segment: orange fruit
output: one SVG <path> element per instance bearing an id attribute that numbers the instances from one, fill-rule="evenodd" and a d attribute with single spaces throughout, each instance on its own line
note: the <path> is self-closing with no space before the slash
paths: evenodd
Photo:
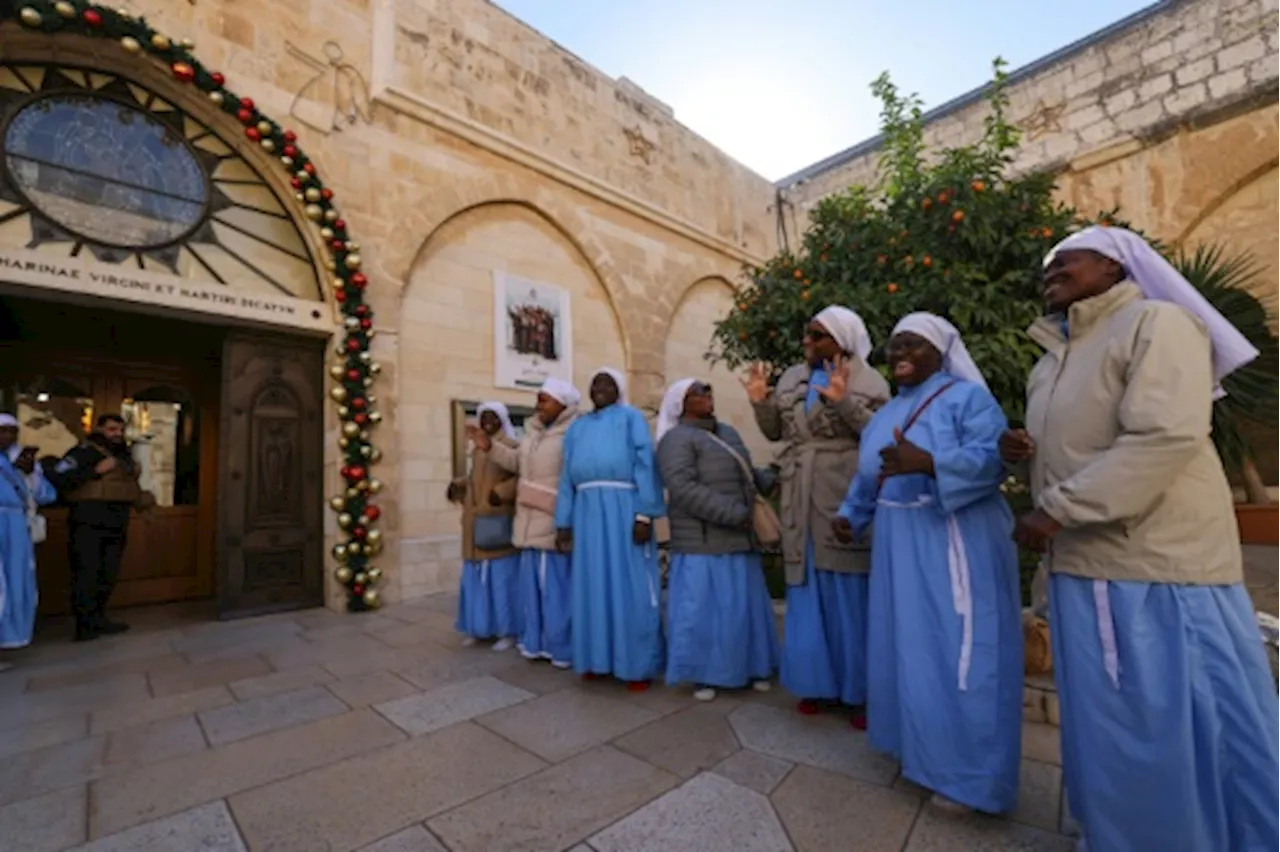
<path id="1" fill-rule="evenodd" d="M 793 276 L 796 280 L 800 280 L 803 276 L 802 271 L 798 268 L 793 271 Z"/>
<path id="2" fill-rule="evenodd" d="M 952 215 L 952 220 L 957 223 L 961 222 L 965 219 L 965 214 L 963 210 L 956 210 Z"/>
<path id="3" fill-rule="evenodd" d="M 984 191 L 986 187 L 984 182 L 980 180 L 974 180 L 971 185 L 974 191 L 980 193 Z"/>
<path id="4" fill-rule="evenodd" d="M 887 291 L 891 294 L 896 293 L 898 289 L 898 284 L 890 282 L 886 287 Z"/>
<path id="5" fill-rule="evenodd" d="M 806 289 L 801 292 L 800 296 L 803 301 L 807 301 L 811 298 L 809 290 Z"/>
<path id="6" fill-rule="evenodd" d="M 820 261 L 824 263 L 827 262 L 828 258 L 826 254 L 822 254 L 820 257 Z"/>
<path id="7" fill-rule="evenodd" d="M 938 202 L 941 204 L 946 204 L 949 197 L 946 191 L 939 193 L 938 198 Z"/>
<path id="8" fill-rule="evenodd" d="M 904 257 L 904 264 L 909 265 L 914 264 L 914 259 L 912 255 L 908 255 Z"/>
<path id="9" fill-rule="evenodd" d="M 1054 230 L 1050 227 L 1045 227 L 1042 233 L 1045 238 L 1051 238 L 1054 234 Z"/>
<path id="10" fill-rule="evenodd" d="M 740 340 L 746 342 L 749 338 L 749 334 L 745 331 L 741 331 L 738 336 Z"/>
<path id="11" fill-rule="evenodd" d="M 921 201 L 921 205 L 922 209 L 927 210 L 931 208 L 933 204 L 932 198 L 926 198 Z"/>
<path id="12" fill-rule="evenodd" d="M 879 255 L 877 258 L 877 262 L 880 266 L 886 264 L 888 259 L 886 255 Z"/>
<path id="13" fill-rule="evenodd" d="M 932 260 L 930 255 L 926 255 L 922 258 L 921 263 L 926 267 L 930 267 L 932 264 Z"/>
<path id="14" fill-rule="evenodd" d="M 738 309 L 743 312 L 747 311 L 749 306 L 746 302 L 742 302 L 738 304 Z"/>

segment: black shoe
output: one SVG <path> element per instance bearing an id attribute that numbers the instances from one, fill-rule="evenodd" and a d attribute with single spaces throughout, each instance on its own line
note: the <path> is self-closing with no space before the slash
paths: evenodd
<path id="1" fill-rule="evenodd" d="M 99 629 L 93 626 L 78 624 L 75 629 L 73 640 L 75 642 L 83 642 L 95 640 L 102 635 Z"/>
<path id="2" fill-rule="evenodd" d="M 131 627 L 127 624 L 116 622 L 103 618 L 96 624 L 96 631 L 102 635 L 115 635 L 127 632 Z"/>

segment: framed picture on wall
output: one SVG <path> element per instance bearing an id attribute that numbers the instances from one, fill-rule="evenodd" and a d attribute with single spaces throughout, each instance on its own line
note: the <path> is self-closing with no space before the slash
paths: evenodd
<path id="1" fill-rule="evenodd" d="M 554 377 L 571 382 L 573 377 L 572 358 L 572 325 L 569 293 L 564 289 L 494 270 L 495 387 L 535 391 L 549 378 Z"/>
<path id="2" fill-rule="evenodd" d="M 477 401 L 453 400 L 451 404 L 452 462 L 452 478 L 456 480 L 465 477 L 468 471 L 468 454 L 469 448 L 465 428 L 468 422 L 475 422 L 477 415 L 477 409 L 481 403 Z M 524 436 L 524 423 L 535 415 L 535 409 L 527 406 L 508 406 L 510 417 L 518 440 Z"/>

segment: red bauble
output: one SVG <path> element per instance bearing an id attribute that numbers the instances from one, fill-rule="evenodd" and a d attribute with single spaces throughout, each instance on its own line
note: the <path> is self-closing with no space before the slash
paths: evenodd
<path id="1" fill-rule="evenodd" d="M 257 141 L 261 138 L 261 134 L 256 127 L 249 127 L 245 129 L 245 136 L 253 141 Z"/>
<path id="2" fill-rule="evenodd" d="M 364 592 L 364 588 L 361 584 L 356 584 L 352 586 L 352 593 L 356 596 L 362 596 Z"/>
<path id="3" fill-rule="evenodd" d="M 355 309 L 356 315 L 361 317 L 365 316 L 369 314 L 369 307 L 365 304 L 359 304 Z"/>
<path id="4" fill-rule="evenodd" d="M 238 120 L 243 124 L 248 124 L 253 121 L 254 115 L 253 111 L 250 109 L 242 108 L 237 113 Z"/>
<path id="5" fill-rule="evenodd" d="M 351 419 L 358 425 L 363 426 L 367 424 L 368 420 L 368 415 L 363 412 L 357 412 Z"/>
<path id="6" fill-rule="evenodd" d="M 316 170 L 314 164 L 308 162 L 303 166 L 303 170 L 309 175 L 314 176 Z"/>
<path id="7" fill-rule="evenodd" d="M 302 182 L 299 178 L 293 177 L 290 181 L 292 188 L 296 190 L 300 190 L 302 186 Z"/>
<path id="8" fill-rule="evenodd" d="M 213 72 L 210 76 L 214 84 L 219 87 L 225 86 L 225 76 L 220 72 Z"/>
<path id="9" fill-rule="evenodd" d="M 351 533 L 352 537 L 358 540 L 364 540 L 367 536 L 367 530 L 361 526 L 357 526 L 352 529 Z"/>
<path id="10" fill-rule="evenodd" d="M 195 69 L 189 64 L 185 62 L 174 62 L 171 67 L 172 72 L 175 78 L 182 82 L 188 83 L 195 79 Z"/>
<path id="11" fill-rule="evenodd" d="M 339 239 L 335 239 L 330 242 L 330 247 L 333 252 L 338 252 L 343 250 L 345 245 L 344 241 Z"/>
<path id="12" fill-rule="evenodd" d="M 350 407 L 359 410 L 365 409 L 367 402 L 363 397 L 355 397 L 350 402 Z"/>
<path id="13" fill-rule="evenodd" d="M 321 190 L 322 197 L 326 200 L 332 199 L 334 193 L 330 188 L 325 188 Z"/>
<path id="14" fill-rule="evenodd" d="M 371 318 L 365 317 L 360 320 L 360 326 L 362 330 L 369 330 L 372 326 L 372 322 Z"/>
<path id="15" fill-rule="evenodd" d="M 332 227 L 337 231 L 345 231 L 346 227 L 346 222 L 342 219 L 338 219 L 334 221 Z"/>
<path id="16" fill-rule="evenodd" d="M 291 130 L 285 130 L 283 133 L 283 137 L 285 141 L 290 143 L 295 142 L 297 137 L 295 132 Z"/>
<path id="17" fill-rule="evenodd" d="M 367 472 L 362 465 L 351 465 L 346 467 L 344 475 L 347 479 L 357 480 L 357 481 L 364 478 Z"/>
<path id="18" fill-rule="evenodd" d="M 357 352 L 361 347 L 359 339 L 354 337 L 349 337 L 344 345 L 349 352 Z"/>
<path id="19" fill-rule="evenodd" d="M 251 98 L 245 97 L 240 100 L 240 106 L 245 109 L 251 111 L 256 107 L 254 102 Z"/>
<path id="20" fill-rule="evenodd" d="M 345 290 L 335 290 L 334 295 L 335 301 L 342 303 L 346 301 L 347 297 Z"/>
<path id="21" fill-rule="evenodd" d="M 102 23 L 102 16 L 97 10 L 91 9 L 86 9 L 83 14 L 82 17 L 85 23 L 91 27 L 99 27 Z"/>
<path id="22" fill-rule="evenodd" d="M 296 146 L 287 143 L 282 150 L 282 155 L 295 158 L 298 152 Z"/>
<path id="23" fill-rule="evenodd" d="M 346 373 L 346 377 L 348 381 L 355 382 L 359 381 L 361 377 L 360 371 L 355 368 L 349 368 Z"/>
<path id="24" fill-rule="evenodd" d="M 363 514 L 371 521 L 376 521 L 380 516 L 381 512 L 379 507 L 375 505 L 366 505 L 365 509 Z"/>
<path id="25" fill-rule="evenodd" d="M 351 276 L 350 281 L 351 285 L 359 289 L 363 289 L 368 285 L 367 277 L 362 273 L 356 273 Z"/>

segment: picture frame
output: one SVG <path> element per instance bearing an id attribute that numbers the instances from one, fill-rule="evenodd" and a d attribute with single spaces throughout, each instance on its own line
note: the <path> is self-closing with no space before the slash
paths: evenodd
<path id="1" fill-rule="evenodd" d="M 475 419 L 477 410 L 482 403 L 481 401 L 455 399 L 451 401 L 452 476 L 454 480 L 465 478 L 468 473 L 468 440 L 466 434 L 466 424 Z M 518 439 L 524 436 L 524 424 L 537 413 L 532 406 L 508 405 L 508 411 Z"/>

